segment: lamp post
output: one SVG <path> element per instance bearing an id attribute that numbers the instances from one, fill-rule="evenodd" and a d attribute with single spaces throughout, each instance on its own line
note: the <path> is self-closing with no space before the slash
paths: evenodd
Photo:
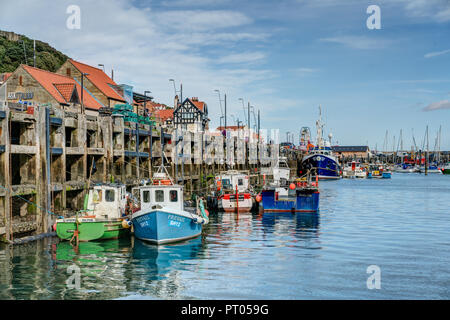
<path id="1" fill-rule="evenodd" d="M 238 100 L 242 102 L 242 106 L 244 111 L 244 118 L 246 122 L 247 120 L 246 113 L 246 109 L 245 107 L 243 98 L 239 98 Z"/>
<path id="2" fill-rule="evenodd" d="M 85 113 L 84 100 L 84 76 L 88 76 L 90 74 L 86 73 L 81 73 L 81 99 L 82 111 L 83 115 Z"/>
<path id="3" fill-rule="evenodd" d="M 19 40 L 18 42 L 23 44 L 24 55 L 25 59 L 25 63 L 27 66 L 27 59 L 25 47 L 25 43 L 24 40 Z"/>
<path id="4" fill-rule="evenodd" d="M 227 128 L 227 112 L 226 97 L 226 93 L 224 96 L 224 100 L 225 114 L 223 114 L 222 107 L 222 100 L 220 96 L 220 90 L 216 89 L 214 91 L 218 93 L 219 98 L 219 102 L 221 111 L 222 117 L 224 117 L 224 123 L 225 131 Z"/>
<path id="5" fill-rule="evenodd" d="M 180 94 L 180 100 L 182 103 L 182 83 L 180 83 L 180 90 L 176 90 L 175 80 L 173 79 L 169 79 L 169 82 L 172 82 L 173 84 L 175 95 L 176 97 L 178 91 Z M 177 107 L 176 105 L 175 108 Z"/>

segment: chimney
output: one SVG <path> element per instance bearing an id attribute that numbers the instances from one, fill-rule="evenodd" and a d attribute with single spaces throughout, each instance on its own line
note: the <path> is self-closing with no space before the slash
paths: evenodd
<path id="1" fill-rule="evenodd" d="M 114 72 L 112 68 L 111 73 L 111 78 L 114 82 Z"/>
<path id="2" fill-rule="evenodd" d="M 179 99 L 177 94 L 176 96 L 175 94 L 174 105 L 175 110 L 178 106 Z"/>

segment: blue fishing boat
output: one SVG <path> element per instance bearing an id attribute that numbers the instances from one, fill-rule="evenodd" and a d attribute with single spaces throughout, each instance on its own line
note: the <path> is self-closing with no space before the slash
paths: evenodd
<path id="1" fill-rule="evenodd" d="M 202 200 L 198 200 L 196 207 L 185 208 L 183 198 L 183 187 L 174 183 L 163 166 L 161 166 L 163 169 L 156 172 L 151 180 L 151 184 L 133 188 L 133 196 L 138 199 L 139 207 L 132 215 L 131 221 L 133 222 L 134 235 L 139 239 L 157 244 L 163 244 L 181 241 L 199 236 L 202 231 L 202 226 L 208 222 L 207 212 L 204 208 Z"/>
<path id="2" fill-rule="evenodd" d="M 331 146 L 331 142 L 323 140 L 323 126 L 321 118 L 321 108 L 319 105 L 319 119 L 316 123 L 317 131 L 317 145 L 309 151 L 307 155 L 302 159 L 302 167 L 305 171 L 314 169 L 319 180 L 330 179 L 340 179 L 340 167 L 337 160 L 334 155 Z M 330 134 L 329 136 L 331 141 L 332 134 Z"/>
<path id="3" fill-rule="evenodd" d="M 274 185 L 268 185 L 264 187 L 260 194 L 262 206 L 264 212 L 316 212 L 319 208 L 319 196 L 320 194 L 317 181 L 314 182 L 297 179 L 289 184 L 276 186 Z"/>

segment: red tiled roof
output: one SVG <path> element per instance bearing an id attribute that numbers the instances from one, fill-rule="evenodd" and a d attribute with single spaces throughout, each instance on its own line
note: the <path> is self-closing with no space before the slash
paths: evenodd
<path id="1" fill-rule="evenodd" d="M 163 122 L 167 120 L 168 119 L 172 119 L 173 117 L 173 109 L 166 109 L 162 110 L 155 110 L 153 113 L 153 115 L 157 118 L 158 118 Z"/>
<path id="2" fill-rule="evenodd" d="M 124 98 L 120 95 L 113 89 L 108 84 L 118 85 L 105 73 L 101 69 L 87 65 L 88 64 L 81 63 L 74 60 L 70 59 L 70 61 L 81 73 L 85 73 L 89 74 L 86 77 L 104 94 L 109 98 L 125 102 Z"/>
<path id="3" fill-rule="evenodd" d="M 4 74 L 0 74 L 0 81 L 6 82 L 5 81 L 13 74 L 11 73 L 2 73 Z"/>
<path id="4" fill-rule="evenodd" d="M 72 96 L 73 92 L 75 88 L 75 84 L 73 83 L 56 83 L 58 84 L 54 84 L 54 85 L 59 92 L 67 102 L 69 102 Z"/>
<path id="5" fill-rule="evenodd" d="M 200 111 L 204 112 L 204 110 L 205 102 L 197 100 L 199 99 L 195 97 L 191 97 L 193 98 L 189 99 Z"/>
<path id="6" fill-rule="evenodd" d="M 246 128 L 242 126 L 239 126 L 239 129 L 238 126 L 228 126 L 227 124 L 227 130 L 233 131 L 242 130 Z M 215 130 L 221 131 L 225 130 L 225 126 L 220 126 Z"/>
<path id="7" fill-rule="evenodd" d="M 71 93 L 68 97 L 69 85 L 76 86 L 78 95 L 81 100 L 81 87 L 76 81 L 71 78 L 47 71 L 25 65 L 21 65 L 34 79 L 40 83 L 42 87 L 60 103 L 69 104 Z M 98 109 L 103 106 L 98 102 L 84 89 L 83 101 L 86 108 L 94 109 Z"/>

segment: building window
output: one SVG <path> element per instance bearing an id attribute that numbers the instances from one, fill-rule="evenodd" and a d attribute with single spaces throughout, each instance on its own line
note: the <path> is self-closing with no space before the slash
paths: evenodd
<path id="1" fill-rule="evenodd" d="M 19 85 L 22 86 L 23 86 L 23 80 L 22 76 L 19 76 Z"/>
<path id="2" fill-rule="evenodd" d="M 70 77 L 71 77 L 71 69 L 69 68 L 67 68 L 66 71 L 67 76 Z"/>

